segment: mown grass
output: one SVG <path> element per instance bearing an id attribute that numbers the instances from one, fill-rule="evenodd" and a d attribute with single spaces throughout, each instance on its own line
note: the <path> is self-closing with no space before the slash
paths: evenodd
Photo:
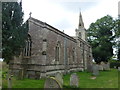
<path id="1" fill-rule="evenodd" d="M 79 77 L 79 88 L 118 88 L 118 75 L 119 77 L 118 72 L 118 70 L 116 69 L 112 69 L 109 71 L 100 71 L 100 75 L 96 77 L 98 78 L 94 79 L 91 79 L 92 75 L 91 77 L 91 73 L 85 72 L 77 72 L 77 74 Z M 14 76 L 12 80 L 13 86 L 12 84 L 13 88 L 43 88 L 44 86 L 45 79 L 35 80 L 30 79 L 16 80 L 16 79 Z M 66 74 L 68 75 L 64 75 L 63 78 L 64 81 L 63 88 L 71 88 L 70 85 L 70 75 L 72 74 Z M 3 78 L 3 88 L 7 88 L 7 82 L 6 78 Z"/>
<path id="2" fill-rule="evenodd" d="M 79 77 L 79 88 L 118 88 L 118 70 L 114 69 L 113 69 L 109 71 L 100 71 L 100 75 L 96 77 L 98 78 L 94 79 L 91 79 L 92 75 L 91 77 L 91 73 L 85 72 L 77 72 L 77 74 Z M 65 75 L 64 78 L 64 84 L 65 86 L 69 86 L 70 80 L 69 81 L 70 77 L 70 73 L 69 75 Z"/>

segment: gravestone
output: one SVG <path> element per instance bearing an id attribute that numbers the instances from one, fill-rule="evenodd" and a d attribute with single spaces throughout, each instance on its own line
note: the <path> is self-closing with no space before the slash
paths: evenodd
<path id="1" fill-rule="evenodd" d="M 63 84 L 63 78 L 62 73 L 58 72 L 57 72 L 55 76 L 55 77 L 61 84 L 62 86 Z"/>
<path id="2" fill-rule="evenodd" d="M 109 62 L 103 64 L 103 69 L 106 70 L 110 70 L 110 66 Z"/>
<path id="3" fill-rule="evenodd" d="M 10 75 L 8 78 L 8 88 L 12 88 L 12 76 L 14 75 Z"/>
<path id="4" fill-rule="evenodd" d="M 99 66 L 95 64 L 93 64 L 92 71 L 93 69 L 92 75 L 96 76 L 99 75 Z"/>
<path id="5" fill-rule="evenodd" d="M 87 72 L 92 72 L 92 65 L 89 64 L 87 67 Z"/>
<path id="6" fill-rule="evenodd" d="M 116 66 L 113 67 L 116 69 Z"/>
<path id="7" fill-rule="evenodd" d="M 22 80 L 24 77 L 23 73 L 24 75 L 23 70 L 24 69 L 20 69 L 18 72 L 18 77 L 17 78 L 18 80 Z"/>
<path id="8" fill-rule="evenodd" d="M 104 64 L 106 63 L 102 62 L 100 64 L 103 68 L 104 71 Z"/>
<path id="9" fill-rule="evenodd" d="M 103 66 L 101 65 L 97 65 L 99 66 L 99 70 L 103 71 Z"/>
<path id="10" fill-rule="evenodd" d="M 47 77 L 44 85 L 44 88 L 60 88 L 58 89 L 62 88 L 61 82 L 60 84 L 59 81 L 53 77 L 48 77 L 48 79 Z"/>
<path id="11" fill-rule="evenodd" d="M 118 71 L 120 71 L 120 67 L 118 67 Z"/>
<path id="12" fill-rule="evenodd" d="M 78 87 L 79 83 L 79 79 L 76 73 L 72 73 L 74 74 L 71 74 L 70 79 L 70 86 L 73 86 Z"/>

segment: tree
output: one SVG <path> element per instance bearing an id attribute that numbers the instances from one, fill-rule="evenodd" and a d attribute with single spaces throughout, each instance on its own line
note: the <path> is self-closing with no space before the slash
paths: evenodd
<path id="1" fill-rule="evenodd" d="M 117 50 L 117 55 L 119 62 L 120 60 L 120 16 L 118 16 L 118 20 L 117 18 L 116 22 L 115 35 L 116 45 L 115 46 Z"/>
<path id="2" fill-rule="evenodd" d="M 114 37 L 113 33 L 112 33 L 114 29 L 116 24 L 115 25 L 115 20 L 112 20 L 114 19 L 110 16 L 109 15 L 105 16 L 100 19 L 99 19 L 94 23 L 92 23 L 87 31 L 88 36 L 88 40 L 90 43 L 92 47 L 93 57 L 94 58 L 96 63 L 100 63 L 102 61 L 107 62 L 113 55 L 113 49 L 112 47 L 114 43 L 113 42 Z"/>
<path id="3" fill-rule="evenodd" d="M 23 24 L 23 15 L 22 6 L 22 2 L 2 2 L 2 53 L 3 51 L 2 56 L 7 63 L 9 63 L 9 60 L 14 58 L 13 57 L 13 56 L 17 56 L 21 54 L 20 53 L 25 44 L 25 39 L 27 35 L 27 23 Z"/>

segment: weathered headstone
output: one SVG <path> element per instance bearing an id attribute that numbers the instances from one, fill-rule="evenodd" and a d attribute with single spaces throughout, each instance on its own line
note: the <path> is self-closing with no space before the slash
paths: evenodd
<path id="1" fill-rule="evenodd" d="M 97 65 L 99 66 L 99 70 L 103 71 L 101 70 L 103 70 L 103 66 L 101 65 Z"/>
<path id="2" fill-rule="evenodd" d="M 109 61 L 108 63 L 104 63 L 103 65 L 103 69 L 106 70 L 110 70 L 110 66 Z"/>
<path id="3" fill-rule="evenodd" d="M 87 67 L 87 72 L 92 72 L 92 65 L 89 64 Z"/>
<path id="4" fill-rule="evenodd" d="M 23 79 L 23 75 L 24 77 L 23 73 L 23 69 L 21 69 L 18 71 L 18 75 L 17 79 L 19 80 Z"/>
<path id="5" fill-rule="evenodd" d="M 8 78 L 8 88 L 12 88 L 12 76 L 11 74 Z"/>
<path id="6" fill-rule="evenodd" d="M 118 67 L 118 71 L 120 71 L 120 67 Z"/>
<path id="7" fill-rule="evenodd" d="M 70 86 L 73 86 L 78 87 L 79 83 L 79 79 L 76 73 L 72 73 L 74 74 L 71 74 L 70 79 Z"/>
<path id="8" fill-rule="evenodd" d="M 92 75 L 96 76 L 99 75 L 99 66 L 95 64 L 93 64 L 92 71 L 93 69 Z"/>
<path id="9" fill-rule="evenodd" d="M 60 88 L 58 89 L 62 88 L 61 82 L 60 84 L 59 81 L 53 77 L 48 77 L 48 79 L 47 77 L 44 85 L 44 88 Z"/>
<path id="10" fill-rule="evenodd" d="M 58 72 L 57 72 L 55 76 L 55 77 L 61 84 L 62 86 L 63 84 L 63 78 L 62 73 Z"/>

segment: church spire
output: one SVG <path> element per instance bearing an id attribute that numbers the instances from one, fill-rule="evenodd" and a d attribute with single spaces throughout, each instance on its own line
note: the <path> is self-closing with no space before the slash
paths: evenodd
<path id="1" fill-rule="evenodd" d="M 79 19 L 79 23 L 78 28 L 82 28 L 80 27 L 84 28 L 84 25 L 81 12 L 80 11 Z"/>

